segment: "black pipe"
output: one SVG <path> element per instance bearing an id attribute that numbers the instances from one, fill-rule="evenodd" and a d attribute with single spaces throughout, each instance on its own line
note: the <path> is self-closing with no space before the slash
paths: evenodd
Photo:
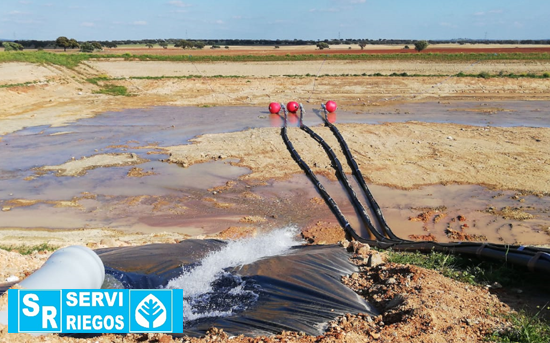
<path id="1" fill-rule="evenodd" d="M 314 184 L 325 201 L 347 233 L 355 240 L 375 246 L 382 249 L 392 249 L 396 251 L 413 251 L 428 252 L 435 251 L 449 253 L 456 253 L 483 258 L 499 260 L 525 267 L 534 272 L 543 272 L 550 273 L 550 249 L 531 247 L 502 245 L 502 244 L 461 242 L 457 243 L 413 242 L 404 240 L 395 235 L 387 224 L 380 208 L 369 190 L 359 169 L 344 139 L 335 126 L 329 123 L 332 131 L 337 137 L 342 147 L 360 185 L 367 195 L 368 200 L 375 209 L 376 215 L 390 239 L 385 237 L 375 229 L 370 232 L 378 239 L 372 240 L 360 236 L 351 226 L 335 202 L 326 191 L 313 172 L 296 151 L 288 138 L 287 131 L 287 113 L 283 105 L 284 113 L 284 124 L 281 133 L 284 142 L 294 159 Z M 300 127 L 322 145 L 333 162 L 333 166 L 337 168 L 337 176 L 343 184 L 349 183 L 334 152 L 323 139 L 303 124 L 303 108 L 301 105 Z M 354 203 L 360 203 L 350 185 L 349 194 Z"/>

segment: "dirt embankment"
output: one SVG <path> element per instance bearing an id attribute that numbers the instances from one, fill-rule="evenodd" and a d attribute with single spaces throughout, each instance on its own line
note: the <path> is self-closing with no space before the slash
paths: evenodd
<path id="1" fill-rule="evenodd" d="M 354 290 L 377 308 L 382 315 L 374 316 L 363 314 L 342 316 L 328 323 L 325 334 L 315 337 L 293 332 L 283 332 L 277 335 L 250 338 L 242 336 L 230 337 L 222 330 L 211 329 L 204 338 L 176 338 L 163 334 L 102 335 L 93 339 L 94 342 L 122 342 L 126 343 L 143 342 L 191 342 L 195 343 L 212 342 L 282 342 L 319 343 L 346 342 L 484 342 L 486 336 L 495 332 L 504 331 L 511 325 L 500 317 L 510 310 L 508 306 L 500 302 L 496 296 L 490 294 L 487 289 L 462 283 L 443 277 L 440 273 L 412 266 L 406 266 L 383 262 L 384 256 L 372 250 L 367 246 L 358 246 L 352 260 L 360 267 L 360 272 L 342 277 L 342 282 Z M 0 326 L 0 342 L 20 343 L 39 340 L 24 334 L 9 334 L 6 327 Z M 79 339 L 51 335 L 41 339 L 52 343 L 63 342 L 89 342 L 89 339 Z M 0 300 L 0 307 L 7 305 L 5 294 Z"/>
<path id="2" fill-rule="evenodd" d="M 546 63 L 519 61 L 484 62 L 473 65 L 469 62 L 453 63 L 436 63 L 401 61 L 327 61 L 320 70 L 320 74 L 382 74 L 401 73 L 431 75 L 440 73 L 443 77 L 335 77 L 283 77 L 282 74 L 317 75 L 322 61 L 300 62 L 291 63 L 285 62 L 207 63 L 165 62 L 88 61 L 73 69 L 52 65 L 37 65 L 21 63 L 2 63 L 0 82 L 0 91 L 0 134 L 10 133 L 29 126 L 46 125 L 60 125 L 78 119 L 109 111 L 167 105 L 173 106 L 215 105 L 264 106 L 272 101 L 296 100 L 302 102 L 319 103 L 328 99 L 338 99 L 341 109 L 362 109 L 397 102 L 440 99 L 473 100 L 511 100 L 550 99 L 550 82 L 545 79 L 519 79 L 445 78 L 461 71 L 474 74 L 484 71 L 491 73 L 539 73 L 550 71 L 550 66 Z M 132 96 L 116 96 L 96 93 L 105 84 L 124 86 Z M 178 77 L 199 74 L 204 75 L 241 76 L 238 78 L 201 78 L 183 79 Z M 121 79 L 91 84 L 88 79 L 100 76 Z M 165 77 L 149 79 L 130 79 L 136 76 Z M 14 85 L 25 82 L 29 85 Z"/>
<path id="3" fill-rule="evenodd" d="M 482 184 L 493 188 L 517 190 L 540 194 L 550 194 L 550 156 L 547 147 L 550 143 L 550 129 L 540 128 L 491 128 L 449 124 L 438 124 L 409 122 L 378 125 L 352 124 L 339 124 L 340 129 L 360 167 L 364 170 L 369 182 L 400 188 L 411 188 L 433 184 Z M 240 159 L 239 165 L 253 169 L 245 178 L 251 179 L 286 178 L 301 171 L 281 142 L 280 128 L 263 128 L 234 133 L 207 135 L 194 139 L 193 144 L 166 148 L 171 155 L 168 161 L 186 166 L 215 159 L 220 155 Z M 317 173 L 335 180 L 334 171 L 328 158 L 320 146 L 305 133 L 297 128 L 290 128 L 289 137 L 306 163 Z M 338 142 L 328 128 L 315 126 L 314 130 L 324 138 L 331 147 L 338 147 Z M 347 173 L 351 173 L 343 155 L 336 149 Z"/>

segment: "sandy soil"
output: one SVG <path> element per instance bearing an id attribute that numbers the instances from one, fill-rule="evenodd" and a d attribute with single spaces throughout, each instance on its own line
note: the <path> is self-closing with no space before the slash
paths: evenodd
<path id="1" fill-rule="evenodd" d="M 199 63 L 140 61 L 100 61 L 87 61 L 86 64 L 100 72 L 112 77 L 181 76 L 195 75 L 212 76 L 220 75 L 229 76 L 244 76 L 263 77 L 289 75 L 317 75 L 322 61 L 313 62 L 309 61 L 285 62 L 219 62 Z M 470 62 L 455 62 L 451 63 L 420 61 L 398 61 L 392 60 L 370 61 L 334 61 L 330 60 L 323 64 L 320 74 L 338 75 L 343 74 L 372 74 L 379 73 L 383 74 L 402 73 L 426 75 L 449 75 L 456 74 L 462 71 L 467 74 L 477 74 L 484 71 L 494 75 L 502 72 L 506 74 L 513 73 L 517 74 L 528 73 L 541 74 L 550 70 L 550 62 L 532 61 L 484 61 L 474 64 Z"/>
<path id="2" fill-rule="evenodd" d="M 415 122 L 375 125 L 342 124 L 338 125 L 360 167 L 368 171 L 368 182 L 400 188 L 412 188 L 432 184 L 482 184 L 497 189 L 509 189 L 538 194 L 550 194 L 550 157 L 547 147 L 550 142 L 550 129 L 538 128 L 488 128 L 449 124 L 432 124 Z M 169 161 L 187 166 L 215 159 L 220 155 L 240 159 L 239 165 L 252 169 L 252 173 L 244 176 L 251 179 L 284 178 L 302 171 L 290 156 L 285 146 L 281 143 L 279 128 L 265 128 L 241 132 L 203 136 L 193 140 L 195 144 L 166 148 L 170 154 Z M 330 161 L 320 146 L 304 132 L 293 127 L 289 132 L 289 137 L 302 157 L 315 172 L 336 179 Z M 328 128 L 318 127 L 313 129 L 324 138 L 331 147 L 338 147 L 338 142 Z M 346 158 L 337 150 L 341 162 Z M 346 163 L 345 172 L 352 173 Z"/>
<path id="3" fill-rule="evenodd" d="M 281 63 L 246 63 L 238 64 L 206 63 L 195 66 L 183 63 L 102 61 L 86 63 L 74 69 L 16 63 L 1 64 L 0 85 L 34 81 L 33 85 L 0 88 L 0 136 L 29 126 L 59 125 L 107 111 L 153 106 L 232 105 L 264 106 L 271 101 L 295 100 L 316 103 L 330 98 L 339 99 L 340 108 L 365 110 L 372 106 L 424 100 L 509 100 L 550 99 L 550 81 L 542 79 L 493 79 L 426 77 L 410 78 L 364 77 L 290 78 L 270 75 L 318 73 L 321 62 L 288 65 Z M 534 128 L 485 128 L 460 125 L 411 123 L 377 125 L 339 125 L 361 167 L 368 168 L 370 182 L 404 188 L 411 188 L 426 184 L 451 183 L 483 184 L 499 189 L 513 189 L 541 195 L 550 193 L 550 157 L 546 147 L 550 145 L 550 129 Z M 436 273 L 413 267 L 389 265 L 372 268 L 362 267 L 361 272 L 343 280 L 362 294 L 371 287 L 380 291 L 371 298 L 385 311 L 381 317 L 349 316 L 332 324 L 326 335 L 317 338 L 288 333 L 269 338 L 257 338 L 265 341 L 283 340 L 304 342 L 365 341 L 408 342 L 447 341 L 477 342 L 484 333 L 505 328 L 507 324 L 494 317 L 487 316 L 487 308 L 497 313 L 508 310 L 485 290 L 449 280 Z M 192 145 L 166 148 L 172 154 L 170 161 L 186 165 L 217 159 L 221 155 L 240 159 L 237 163 L 253 169 L 246 181 L 288 177 L 299 170 L 282 144 L 277 128 L 198 137 Z M 0 240 L 7 245 L 22 243 L 81 244 L 91 248 L 177 241 L 188 236 L 175 233 L 124 233 L 104 229 L 59 231 L 0 229 Z M 450 75 L 459 72 L 546 72 L 548 64 L 516 62 L 477 64 L 471 68 L 466 64 L 433 64 L 390 62 L 351 63 L 330 61 L 320 73 L 383 73 L 400 72 Z M 85 79 L 106 74 L 111 77 L 152 76 L 178 76 L 196 74 L 196 68 L 206 75 L 243 75 L 238 78 L 133 80 L 127 79 L 109 82 L 127 87 L 132 97 L 117 97 L 93 93 L 100 88 Z M 38 267 L 48 254 L 38 252 L 28 257 L 0 251 L 0 263 L 3 267 L 0 282 L 11 276 L 23 277 Z M 290 135 L 308 164 L 321 174 L 334 178 L 324 153 L 298 129 L 290 129 Z M 173 341 L 165 335 L 105 335 L 93 340 L 99 342 Z M 333 229 L 325 230 L 311 227 L 303 235 L 308 240 L 332 241 L 339 238 Z M 75 169 L 75 176 L 96 165 L 75 160 L 59 166 L 51 166 L 51 170 L 69 170 L 73 164 L 84 164 Z M 0 328 L 0 342 L 39 341 L 24 335 L 9 335 L 6 328 Z M 336 146 L 332 135 L 323 128 L 313 128 L 332 145 Z M 212 331 L 205 340 L 228 340 L 224 333 Z M 87 341 L 49 335 L 50 342 Z M 242 230 L 233 227 L 219 237 L 236 237 Z M 252 225 L 262 220 L 251 215 L 243 218 L 243 222 Z M 399 294 L 409 294 L 395 306 L 386 307 Z M 247 236 L 257 232 L 247 224 Z M 251 341 L 241 336 L 231 341 Z M 97 167 L 114 164 L 97 162 Z"/>
<path id="4" fill-rule="evenodd" d="M 127 97 L 96 94 L 100 87 L 89 83 L 85 79 L 102 75 L 128 77 L 139 75 L 157 76 L 161 75 L 174 76 L 197 74 L 195 67 L 187 63 L 106 61 L 85 63 L 74 69 L 69 69 L 52 65 L 42 66 L 17 63 L 2 63 L 3 73 L 16 76 L 22 68 L 36 71 L 36 77 L 27 72 L 20 81 L 37 82 L 27 86 L 8 87 L 0 88 L 0 135 L 16 131 L 28 126 L 49 125 L 59 126 L 72 121 L 108 111 L 164 105 L 175 106 L 214 105 L 264 106 L 271 101 L 285 101 L 290 98 L 302 102 L 318 103 L 330 99 L 339 99 L 340 108 L 364 110 L 370 106 L 377 106 L 399 102 L 431 100 L 525 100 L 550 98 L 550 82 L 545 79 L 498 79 L 427 77 L 325 77 L 317 79 L 310 77 L 293 78 L 283 77 L 254 76 L 239 78 L 185 79 L 127 79 L 107 82 L 111 84 L 125 86 L 133 96 Z M 451 75 L 461 70 L 465 72 L 476 72 L 480 70 L 497 73 L 502 70 L 540 72 L 550 69 L 543 64 L 520 62 L 477 64 L 470 68 L 467 64 L 434 65 L 419 63 L 382 61 L 363 63 L 331 61 L 322 66 L 321 75 L 331 70 L 337 73 L 400 72 L 434 74 L 434 67 L 443 75 Z M 204 75 L 277 75 L 289 73 L 290 67 L 282 63 L 265 64 L 259 63 L 226 64 L 220 63 L 194 64 Z M 322 63 L 315 61 L 295 68 L 293 73 L 316 75 Z M 44 67 L 54 76 L 40 74 Z M 0 81 L 0 85 L 10 85 L 9 81 Z"/>
<path id="5" fill-rule="evenodd" d="M 88 169 L 89 170 L 104 167 L 120 166 L 142 164 L 149 161 L 141 158 L 131 152 L 126 154 L 100 154 L 87 157 L 83 157 L 79 160 L 73 159 L 60 165 L 52 166 L 44 166 L 37 169 L 39 173 L 51 171 L 56 171 L 58 176 L 72 176 L 72 177 L 84 175 Z"/>

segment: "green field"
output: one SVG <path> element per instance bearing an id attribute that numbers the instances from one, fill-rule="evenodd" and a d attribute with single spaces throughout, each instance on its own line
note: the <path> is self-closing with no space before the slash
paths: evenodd
<path id="1" fill-rule="evenodd" d="M 517 53 L 489 54 L 485 53 L 457 54 L 442 54 L 436 53 L 414 54 L 335 54 L 328 55 L 308 54 L 264 55 L 213 55 L 195 56 L 187 54 L 177 55 L 154 55 L 144 54 L 134 55 L 129 53 L 119 54 L 70 53 L 54 53 L 42 51 L 23 51 L 21 52 L 0 52 L 0 62 L 15 62 L 48 63 L 73 68 L 83 61 L 95 59 L 123 58 L 127 60 L 152 61 L 187 61 L 196 62 L 225 61 L 229 62 L 280 61 L 304 61 L 333 60 L 354 60 L 365 61 L 392 60 L 457 62 L 472 62 L 488 60 L 498 61 L 511 60 L 550 61 L 550 53 Z"/>

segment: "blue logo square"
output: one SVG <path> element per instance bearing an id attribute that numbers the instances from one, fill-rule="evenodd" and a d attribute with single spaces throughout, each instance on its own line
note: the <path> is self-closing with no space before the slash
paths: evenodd
<path id="1" fill-rule="evenodd" d="M 61 290 L 19 290 L 17 303 L 19 303 L 18 314 L 18 332 L 57 333 L 62 332 L 61 321 Z"/>
<path id="2" fill-rule="evenodd" d="M 141 332 L 173 332 L 173 294 L 172 290 L 130 290 L 130 333 Z"/>

